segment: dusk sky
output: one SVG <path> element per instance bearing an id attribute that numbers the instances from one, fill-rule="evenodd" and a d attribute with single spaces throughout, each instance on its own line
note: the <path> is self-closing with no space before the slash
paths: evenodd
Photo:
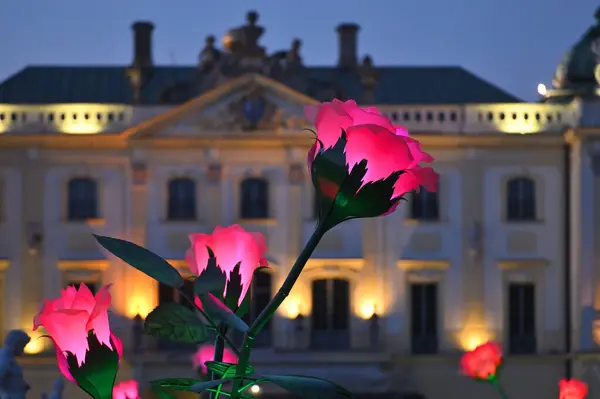
<path id="1" fill-rule="evenodd" d="M 305 0 L 300 1 L 284 0 L 105 0 L 101 1 L 81 0 L 3 0 L 0 15 L 0 81 L 28 65 L 128 65 L 132 59 L 131 22 L 147 19 L 155 24 L 153 51 L 155 64 L 194 65 L 207 35 L 212 33 L 219 38 L 230 28 L 244 25 L 247 10 L 256 10 L 260 15 L 259 24 L 267 29 L 260 43 L 271 52 L 289 48 L 294 37 L 303 39 L 302 56 L 307 65 L 333 65 L 338 58 L 336 27 L 341 22 L 354 22 L 361 25 L 359 36 L 359 55 L 372 55 L 375 65 L 460 65 L 525 100 L 536 100 L 536 87 L 538 83 L 550 84 L 556 67 L 563 55 L 595 21 L 593 15 L 600 2 L 592 0 Z"/>

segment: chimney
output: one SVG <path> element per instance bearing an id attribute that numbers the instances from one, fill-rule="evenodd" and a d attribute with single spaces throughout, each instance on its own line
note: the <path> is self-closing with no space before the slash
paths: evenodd
<path id="1" fill-rule="evenodd" d="M 152 41 L 151 37 L 154 26 L 151 22 L 138 21 L 131 26 L 134 33 L 134 57 L 132 66 L 142 68 L 151 67 L 153 63 L 152 60 Z"/>
<path id="2" fill-rule="evenodd" d="M 343 68 L 353 68 L 357 66 L 357 37 L 360 26 L 356 24 L 348 23 L 338 25 L 337 30 L 339 38 L 339 54 L 338 67 Z"/>

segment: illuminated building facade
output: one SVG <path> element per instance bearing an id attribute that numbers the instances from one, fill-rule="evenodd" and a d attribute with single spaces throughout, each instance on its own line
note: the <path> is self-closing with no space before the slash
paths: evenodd
<path id="1" fill-rule="evenodd" d="M 264 31 L 250 12 L 247 24 L 226 34 L 221 51 L 209 36 L 196 67 L 165 67 L 152 64 L 152 23 L 134 23 L 134 60 L 129 67 L 27 67 L 0 84 L 0 209 L 1 329 L 24 328 L 29 332 L 41 298 L 56 296 L 63 286 L 82 281 L 95 288 L 112 282 L 115 327 L 130 348 L 133 316 L 144 316 L 160 302 L 178 300 L 176 294 L 99 250 L 90 232 L 123 238 L 144 245 L 185 272 L 184 254 L 190 233 L 212 231 L 214 226 L 236 224 L 265 234 L 272 269 L 255 280 L 255 315 L 280 284 L 315 225 L 314 196 L 304 161 L 313 137 L 304 131 L 303 106 L 339 97 L 375 105 L 397 124 L 405 125 L 436 159 L 435 167 L 441 174 L 440 192 L 416 195 L 389 217 L 345 222 L 326 235 L 289 298 L 257 345 L 255 366 L 266 372 L 313 375 L 337 381 L 355 392 L 390 397 L 390 392 L 418 392 L 428 398 L 456 397 L 479 398 L 490 388 L 457 376 L 458 353 L 491 338 L 501 342 L 508 356 L 504 382 L 513 397 L 556 397 L 557 382 L 568 371 L 594 385 L 587 371 L 600 338 L 595 309 L 600 309 L 600 250 L 600 144 L 600 124 L 594 44 L 600 37 L 600 25 L 592 26 L 557 70 L 553 89 L 547 90 L 539 103 L 525 103 L 460 67 L 377 67 L 371 58 L 357 59 L 358 25 L 346 24 L 339 26 L 339 64 L 331 67 L 308 67 L 303 64 L 297 39 L 288 50 L 269 54 L 257 43 Z M 173 345 L 147 338 L 140 353 L 127 353 L 122 378 L 137 377 L 142 383 L 159 378 L 191 375 L 189 357 L 172 358 Z M 48 389 L 57 372 L 53 355 L 39 339 L 28 348 L 32 355 L 22 359 L 35 396 Z M 83 397 L 72 386 L 68 398 Z M 260 395 L 278 394 L 266 385 Z"/>

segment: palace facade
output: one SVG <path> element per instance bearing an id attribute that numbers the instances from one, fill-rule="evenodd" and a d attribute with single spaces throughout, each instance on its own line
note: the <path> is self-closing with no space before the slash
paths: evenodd
<path id="1" fill-rule="evenodd" d="M 255 280 L 252 315 L 256 315 L 278 287 L 315 226 L 314 192 L 306 170 L 306 153 L 313 141 L 302 107 L 337 97 L 375 105 L 397 124 L 405 125 L 433 156 L 441 178 L 439 192 L 413 196 L 389 217 L 344 222 L 325 236 L 288 299 L 257 345 L 253 361 L 260 372 L 315 375 L 338 382 L 365 399 L 413 393 L 432 399 L 451 397 L 476 398 L 491 394 L 491 388 L 458 375 L 459 354 L 491 338 L 501 343 L 507 356 L 503 379 L 511 398 L 557 397 L 559 379 L 567 374 L 588 381 L 592 390 L 600 389 L 594 364 L 600 336 L 600 211 L 600 108 L 595 44 L 600 38 L 600 22 L 592 26 L 558 67 L 553 86 L 537 103 L 526 103 L 460 67 L 380 67 L 368 56 L 357 59 L 358 25 L 339 25 L 339 63 L 328 67 L 309 67 L 302 62 L 300 40 L 294 40 L 289 50 L 270 53 L 258 44 L 264 29 L 257 24 L 258 14 L 249 13 L 247 24 L 228 32 L 219 50 L 214 37 L 208 37 L 195 67 L 155 66 L 152 57 L 152 23 L 135 22 L 133 63 L 122 67 L 27 66 L 0 84 L 0 332 L 21 328 L 32 334 L 32 320 L 42 299 L 54 297 L 68 284 L 84 282 L 93 288 L 112 283 L 113 325 L 128 347 L 120 379 L 137 378 L 144 388 L 152 379 L 193 375 L 189 358 L 193 350 L 147 337 L 134 344 L 133 317 L 146 315 L 161 302 L 180 300 L 177 294 L 100 250 L 91 233 L 122 238 L 144 245 L 189 274 L 183 258 L 190 233 L 209 232 L 217 225 L 237 224 L 265 235 L 271 268 Z M 31 397 L 38 397 L 58 374 L 53 350 L 42 340 L 33 339 L 21 361 L 32 386 Z M 266 384 L 256 396 L 285 397 Z M 65 395 L 72 399 L 85 396 L 70 384 Z"/>

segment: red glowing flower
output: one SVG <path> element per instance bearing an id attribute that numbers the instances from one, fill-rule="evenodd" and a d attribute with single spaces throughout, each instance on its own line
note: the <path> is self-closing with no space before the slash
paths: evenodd
<path id="1" fill-rule="evenodd" d="M 214 346 L 209 344 L 200 346 L 196 352 L 192 356 L 192 360 L 194 369 L 199 369 L 205 374 L 208 372 L 207 367 L 205 364 L 206 362 L 214 360 Z M 223 362 L 233 364 L 237 364 L 238 360 L 237 356 L 229 348 L 225 348 L 223 355 Z"/>
<path id="2" fill-rule="evenodd" d="M 380 216 L 393 212 L 402 196 L 422 186 L 429 191 L 436 191 L 439 175 L 430 167 L 423 167 L 419 164 L 432 162 L 433 158 L 422 150 L 419 142 L 409 137 L 406 128 L 393 125 L 391 121 L 374 107 L 361 108 L 352 100 L 344 102 L 335 100 L 315 106 L 306 107 L 306 116 L 316 127 L 316 141 L 308 154 L 308 165 L 321 202 L 321 208 L 325 207 L 333 221 L 332 225 L 351 218 Z"/>
<path id="3" fill-rule="evenodd" d="M 250 287 L 255 270 L 260 267 L 266 267 L 268 263 L 265 257 L 266 249 L 264 238 L 260 233 L 246 231 L 240 225 L 233 225 L 225 228 L 219 226 L 215 228 L 212 234 L 191 234 L 189 238 L 191 242 L 191 247 L 186 254 L 186 259 L 191 271 L 202 279 L 208 271 L 210 254 L 208 250 L 209 248 L 216 260 L 216 266 L 225 276 L 225 286 L 222 296 L 226 298 L 232 296 L 227 294 L 231 290 L 235 291 L 237 305 L 241 304 Z"/>
<path id="4" fill-rule="evenodd" d="M 587 396 L 588 392 L 588 385 L 580 380 L 572 379 L 569 380 L 563 379 L 559 381 L 559 388 L 560 392 L 559 395 L 559 399 L 583 399 Z"/>
<path id="5" fill-rule="evenodd" d="M 460 364 L 462 373 L 475 379 L 490 380 L 494 380 L 495 379 L 500 366 L 502 365 L 502 349 L 496 342 L 488 342 L 479 346 L 473 350 L 465 353 L 461 359 Z"/>
<path id="6" fill-rule="evenodd" d="M 67 379 L 74 382 L 94 398 L 104 398 L 111 393 L 119 362 L 123 352 L 122 342 L 111 332 L 108 319 L 108 310 L 111 304 L 110 285 L 103 286 L 95 297 L 85 284 L 80 284 L 79 289 L 70 286 L 61 291 L 61 297 L 50 300 L 45 300 L 40 311 L 34 318 L 34 331 L 42 325 L 47 331 L 49 337 L 54 341 L 57 357 L 57 363 L 60 370 Z"/>
<path id="7" fill-rule="evenodd" d="M 137 381 L 133 380 L 127 380 L 129 381 L 124 381 L 114 386 L 113 391 L 113 399 L 139 399 L 139 386 Z"/>

